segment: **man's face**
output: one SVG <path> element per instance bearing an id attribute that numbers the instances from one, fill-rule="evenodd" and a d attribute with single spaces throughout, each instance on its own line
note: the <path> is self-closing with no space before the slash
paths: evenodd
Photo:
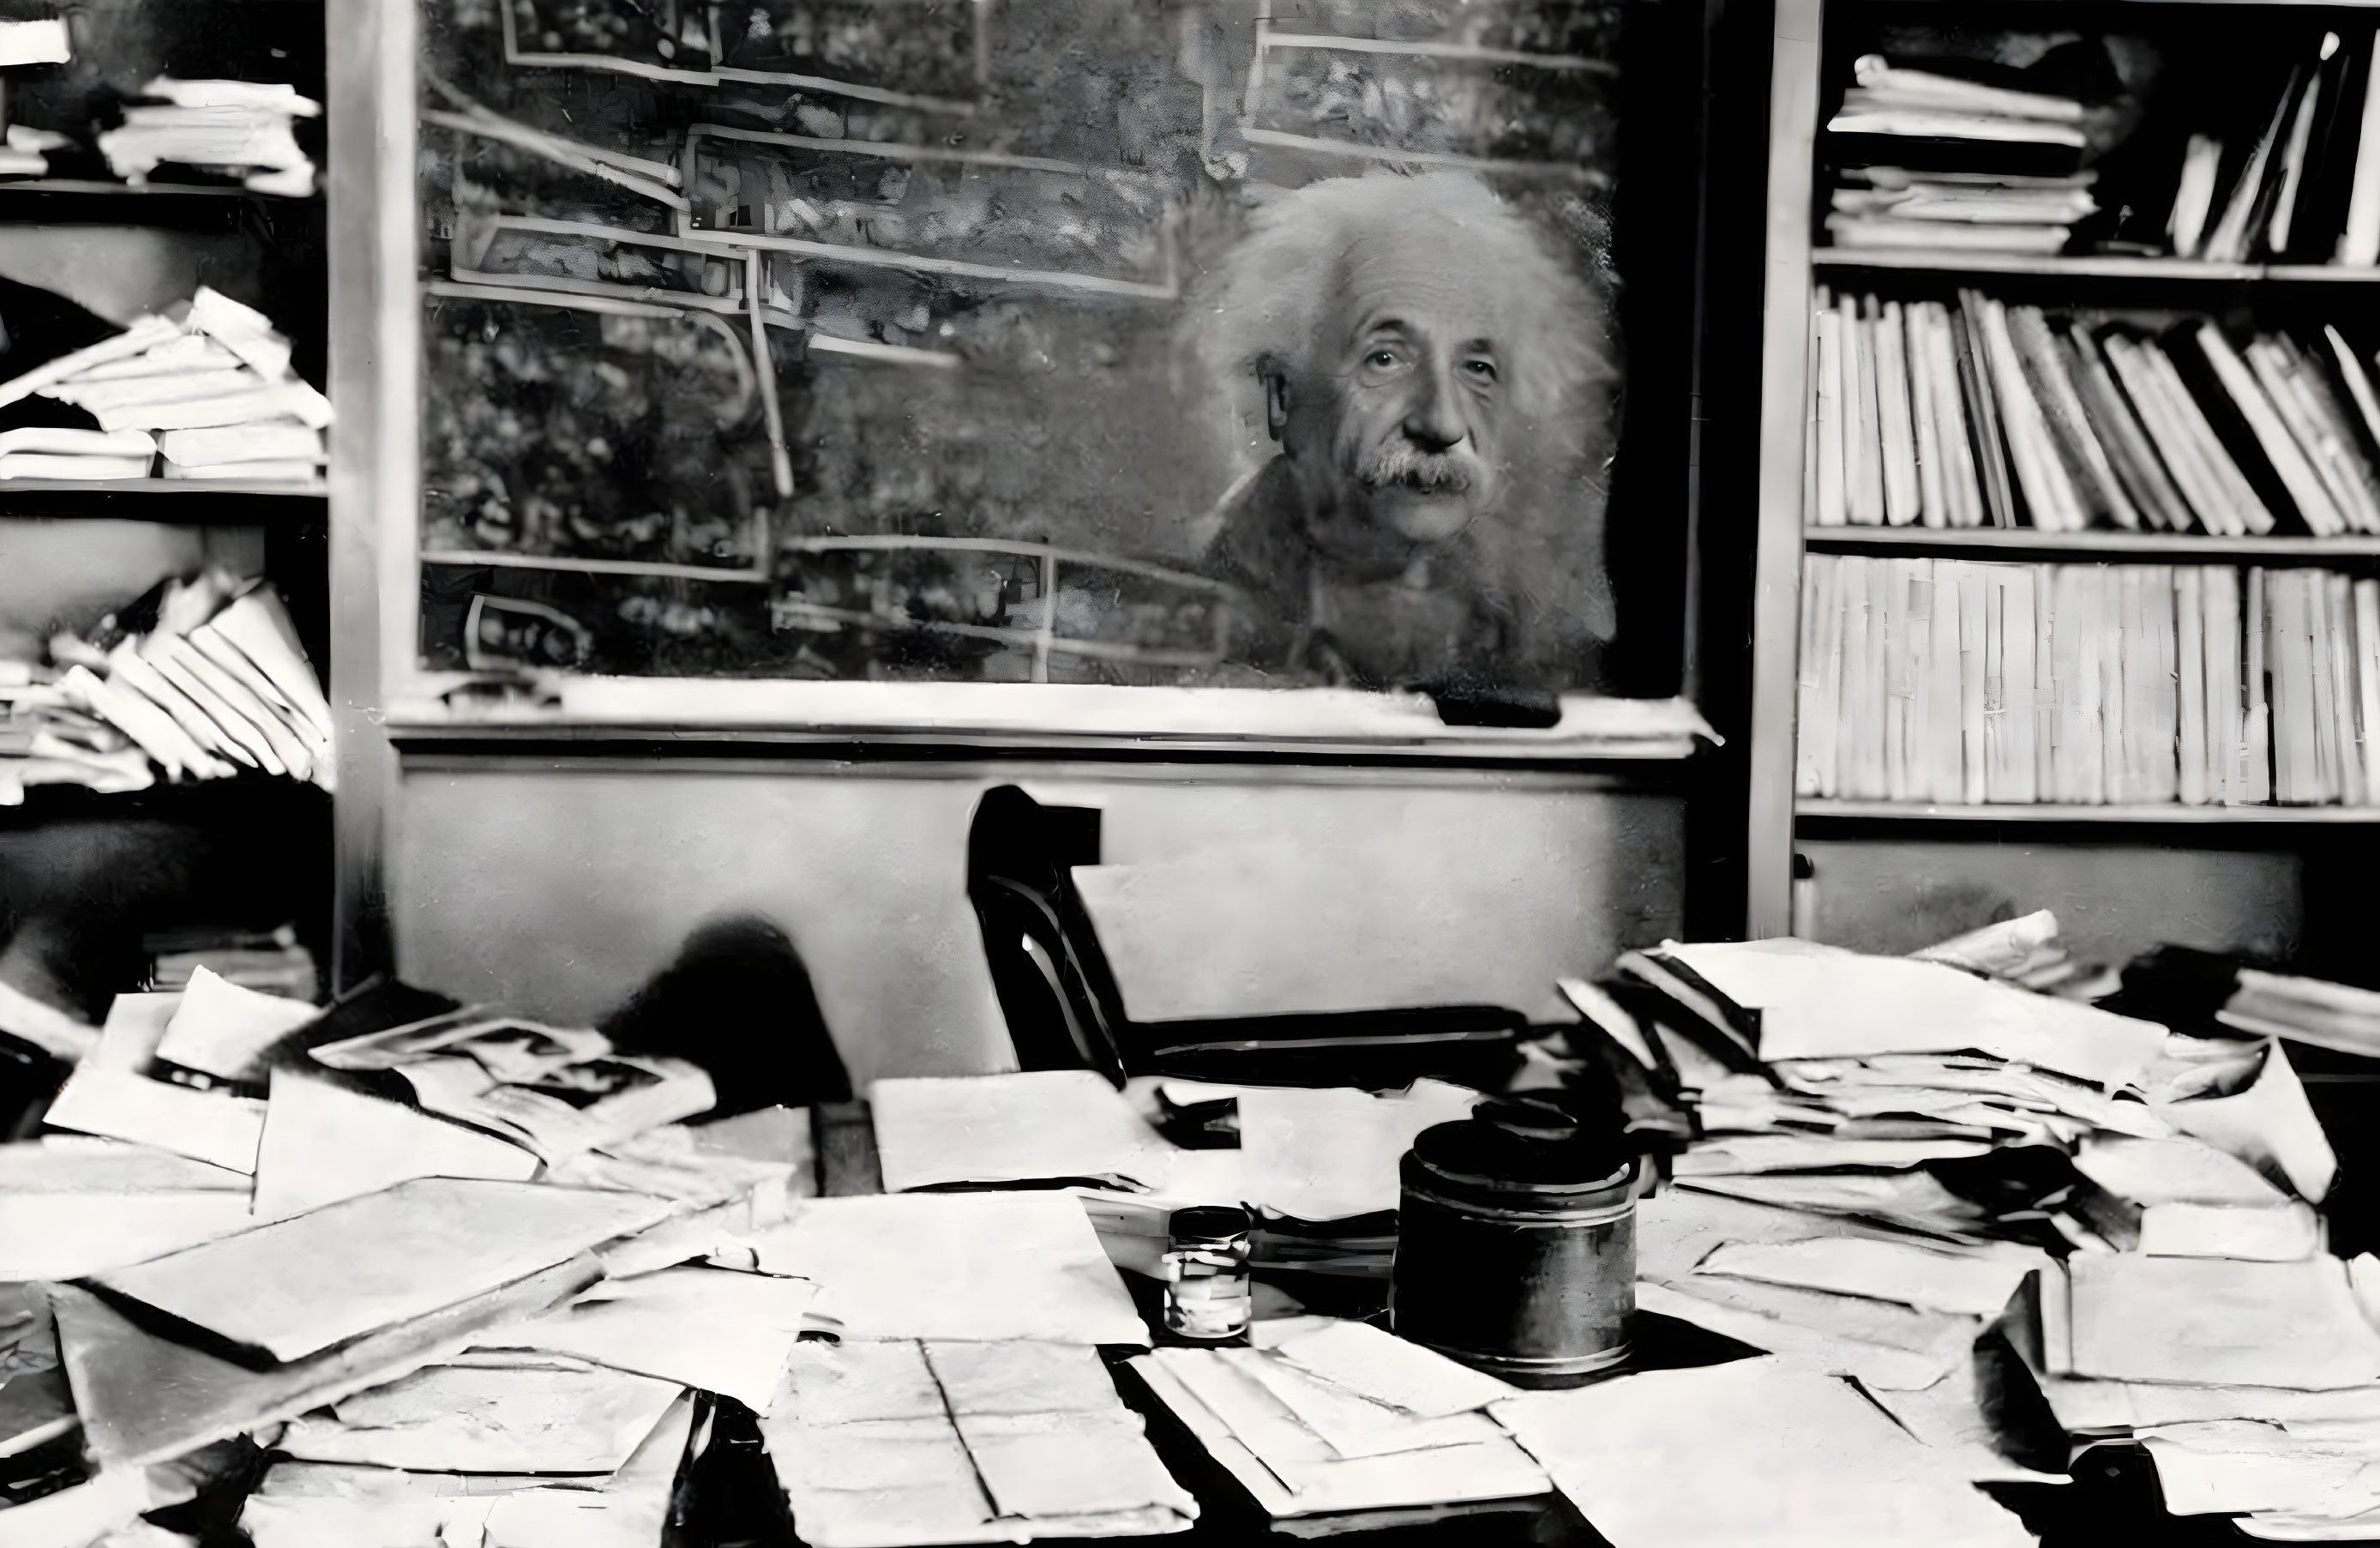
<path id="1" fill-rule="evenodd" d="M 1507 341 L 1499 337 L 1494 276 L 1476 272 L 1475 257 L 1459 231 L 1433 226 L 1359 245 L 1346 260 L 1336 306 L 1322 321 L 1314 372 L 1303 382 L 1289 384 L 1281 439 L 1292 456 L 1331 479 L 1338 506 L 1412 542 L 1449 540 L 1494 506 L 1503 483 L 1497 441 Z"/>

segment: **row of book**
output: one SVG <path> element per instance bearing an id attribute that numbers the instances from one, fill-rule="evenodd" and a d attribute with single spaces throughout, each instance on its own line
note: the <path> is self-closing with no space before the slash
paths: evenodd
<path id="1" fill-rule="evenodd" d="M 2100 527 L 2233 536 L 2300 530 L 2318 537 L 2380 532 L 2380 398 L 2370 366 L 2333 326 L 2314 341 L 2271 330 L 2240 345 L 2214 320 L 2183 316 L 2160 331 L 2086 313 L 2058 316 L 1961 289 L 1955 303 L 1837 295 L 1820 286 L 1812 307 L 1804 493 L 1806 524 L 2030 528 L 2064 532 Z"/>
<path id="2" fill-rule="evenodd" d="M 2084 105 L 2074 98 L 1992 85 L 1892 63 L 1880 54 L 1856 59 L 1853 83 L 1828 129 L 1840 144 L 1855 146 L 1870 136 L 1897 165 L 1845 165 L 1825 224 L 1836 246 L 1863 249 L 1913 249 L 2053 254 L 2065 250 L 2074 223 L 2097 212 L 2092 171 L 2077 167 L 2027 172 L 2010 165 L 1977 166 L 1971 148 L 2034 147 L 2079 154 L 2085 145 Z"/>
<path id="3" fill-rule="evenodd" d="M 2273 109 L 2252 140 L 2193 133 L 2186 142 L 2167 226 L 2175 256 L 2228 262 L 2268 261 L 2366 266 L 2380 262 L 2380 100 L 2373 97 L 2372 46 L 2350 46 L 2334 30 L 2323 34 L 2307 57 L 2292 67 Z"/>
<path id="4" fill-rule="evenodd" d="M 1955 804 L 2380 805 L 2380 581 L 2312 568 L 2245 569 L 2200 566 L 2038 565 L 1812 555 L 1803 591 L 1796 792 L 1804 797 Z"/>

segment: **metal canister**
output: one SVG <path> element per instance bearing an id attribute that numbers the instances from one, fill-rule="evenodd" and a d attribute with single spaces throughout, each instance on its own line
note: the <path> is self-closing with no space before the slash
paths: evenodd
<path id="1" fill-rule="evenodd" d="M 1390 1301 L 1393 1327 L 1400 1335 L 1521 1386 L 1556 1387 L 1580 1384 L 1627 1359 L 1634 1307 L 1634 1205 L 1637 1160 L 1561 1111 L 1532 1102 L 1483 1103 L 1470 1118 L 1424 1130 L 1402 1162 L 1402 1204 Z"/>

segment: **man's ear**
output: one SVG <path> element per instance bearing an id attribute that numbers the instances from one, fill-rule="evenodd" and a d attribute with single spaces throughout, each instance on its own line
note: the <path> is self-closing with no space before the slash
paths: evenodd
<path id="1" fill-rule="evenodd" d="M 1269 369 L 1263 372 L 1262 380 L 1265 392 L 1269 433 L 1276 442 L 1281 439 L 1287 422 L 1289 408 L 1289 389 L 1286 375 L 1276 369 Z"/>

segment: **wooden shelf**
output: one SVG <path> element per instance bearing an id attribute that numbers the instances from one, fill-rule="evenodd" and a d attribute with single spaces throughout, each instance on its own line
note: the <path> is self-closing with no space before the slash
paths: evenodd
<path id="1" fill-rule="evenodd" d="M 2275 281 L 2355 285 L 2380 283 L 2380 267 L 2214 262 L 2169 258 L 1939 251 L 1929 250 L 1857 250 L 1816 248 L 1810 253 L 1814 269 L 1926 272 L 1959 274 L 2025 275 L 2088 279 L 2118 279 L 2230 284 Z"/>
<path id="2" fill-rule="evenodd" d="M 2178 803 L 2119 806 L 2053 804 L 1939 805 L 1876 800 L 1797 799 L 1794 809 L 1797 820 L 1950 822 L 2013 823 L 2095 823 L 2205 825 L 2245 823 L 2280 825 L 2380 823 L 2380 807 L 2308 806 L 2184 806 Z"/>
<path id="3" fill-rule="evenodd" d="M 2032 529 L 1942 529 L 1849 526 L 1804 529 L 1804 546 L 1815 552 L 1855 552 L 1875 549 L 2018 557 L 2034 555 L 2066 558 L 2088 556 L 2176 557 L 2211 561 L 2240 558 L 2313 560 L 2380 557 L 2380 536 L 2362 535 L 2333 538 L 2278 536 L 2220 537 L 2209 535 L 2109 530 L 2051 532 Z"/>

